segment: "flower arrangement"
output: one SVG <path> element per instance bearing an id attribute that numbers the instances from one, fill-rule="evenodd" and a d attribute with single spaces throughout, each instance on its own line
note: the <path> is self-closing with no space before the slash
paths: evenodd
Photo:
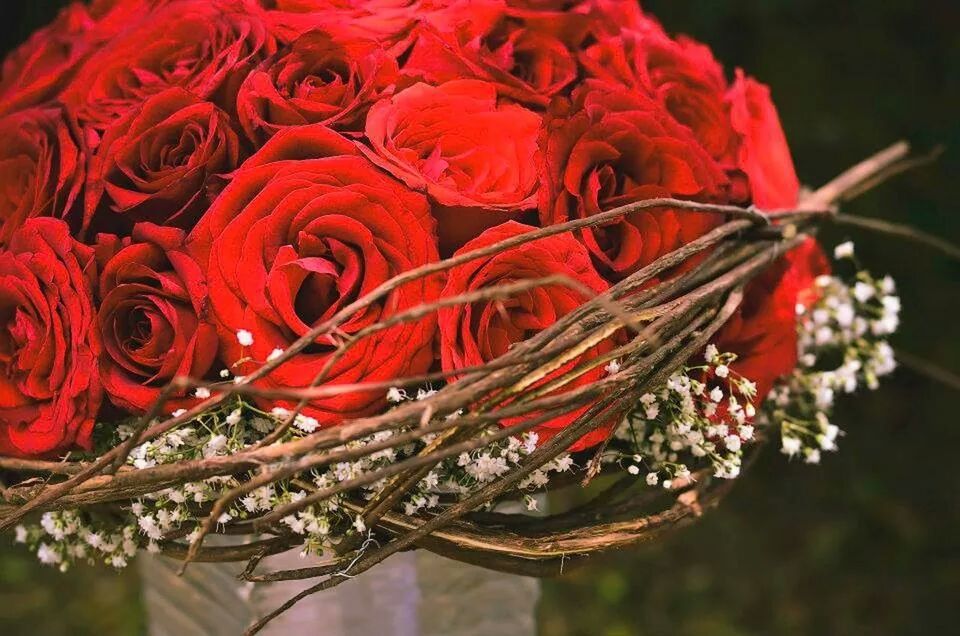
<path id="1" fill-rule="evenodd" d="M 98 0 L 71 5 L 6 59 L 0 84 L 0 212 L 1 468 L 17 477 L 0 500 L 0 526 L 61 570 L 81 559 L 122 567 L 140 548 L 189 561 L 248 560 L 245 580 L 319 579 L 304 595 L 334 586 L 401 549 L 416 547 L 506 571 L 546 575 L 593 553 L 647 539 L 688 522 L 719 501 L 762 443 L 776 437 L 784 454 L 815 464 L 842 433 L 830 417 L 835 395 L 876 386 L 896 365 L 887 339 L 897 328 L 900 306 L 893 281 L 861 270 L 848 243 L 834 250 L 844 275 L 835 274 L 814 236 L 820 223 L 862 220 L 837 214 L 837 203 L 915 162 L 898 143 L 815 191 L 802 191 L 768 88 L 738 70 L 731 82 L 707 47 L 687 37 L 673 38 L 633 1 Z M 285 572 L 257 572 L 260 558 L 296 547 L 328 558 L 326 565 Z M 569 487 L 594 494 L 580 507 L 537 515 L 538 493 Z M 531 515 L 504 514 L 498 504 L 523 500 Z M 203 545 L 212 532 L 240 538 L 229 545 Z"/>

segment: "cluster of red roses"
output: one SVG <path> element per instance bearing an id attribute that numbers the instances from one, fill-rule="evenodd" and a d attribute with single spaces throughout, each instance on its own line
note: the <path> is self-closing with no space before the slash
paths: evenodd
<path id="1" fill-rule="evenodd" d="M 400 272 L 544 225 L 584 217 L 636 199 L 665 196 L 775 208 L 795 205 L 799 186 L 768 89 L 739 72 L 731 86 L 707 47 L 686 38 L 672 39 L 631 0 L 96 0 L 73 5 L 4 60 L 0 95 L 0 454 L 38 455 L 90 444 L 93 423 L 109 409 L 141 413 L 174 376 L 215 377 L 224 366 L 241 376 L 350 302 Z M 400 288 L 341 326 L 346 334 L 437 297 L 530 277 L 564 273 L 597 292 L 720 223 L 721 218 L 666 210 L 640 213 L 580 234 L 550 237 Z M 488 361 L 585 301 L 581 292 L 548 286 L 500 303 L 477 303 L 389 329 L 361 341 L 331 368 L 328 382 L 384 381 L 441 366 L 448 370 Z M 761 392 L 795 363 L 794 305 L 811 272 L 822 266 L 814 245 L 765 274 L 723 336 L 727 348 L 744 354 L 742 373 L 760 382 Z M 326 336 L 262 381 L 271 386 L 305 387 L 337 346 Z M 326 426 L 383 408 L 383 392 L 359 392 L 313 402 L 307 412 Z M 253 334 L 252 345 L 237 342 L 240 329 Z M 193 403 L 190 395 L 178 395 L 171 408 Z"/>

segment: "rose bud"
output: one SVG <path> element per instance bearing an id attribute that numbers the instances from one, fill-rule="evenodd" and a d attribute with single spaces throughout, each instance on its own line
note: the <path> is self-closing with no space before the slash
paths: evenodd
<path id="1" fill-rule="evenodd" d="M 426 198 L 385 174 L 360 155 L 355 145 L 319 124 L 281 130 L 239 170 L 191 234 L 192 245 L 208 256 L 208 281 L 212 309 L 220 335 L 222 359 L 242 376 L 255 370 L 278 349 L 286 351 L 294 341 L 392 277 L 437 259 L 434 225 Z M 434 316 L 400 324 L 352 343 L 334 363 L 340 339 L 417 305 L 435 300 L 439 291 L 439 281 L 432 277 L 405 284 L 345 319 L 334 333 L 319 335 L 307 349 L 285 362 L 256 384 L 273 388 L 300 388 L 309 386 L 325 365 L 330 364 L 323 385 L 386 381 L 427 371 L 433 362 Z M 383 409 L 387 390 L 353 391 L 311 401 L 305 413 L 327 426 Z M 295 402 L 267 400 L 269 405 L 292 406 Z"/>
<path id="2" fill-rule="evenodd" d="M 179 88 L 171 88 L 148 99 L 141 108 L 108 127 L 91 161 L 87 183 L 84 226 L 94 223 L 97 228 L 115 230 L 118 221 L 129 226 L 137 222 L 146 221 L 189 229 L 219 191 L 222 181 L 218 176 L 234 171 L 242 157 L 238 134 L 231 128 L 229 115 L 209 102 L 205 102 Z"/>
<path id="3" fill-rule="evenodd" d="M 438 314 L 441 360 L 444 371 L 450 372 L 491 362 L 509 351 L 512 346 L 537 334 L 590 299 L 583 291 L 559 284 L 534 288 L 505 300 L 497 299 L 441 309 Z M 450 270 L 441 297 L 448 297 L 530 279 L 558 275 L 567 277 L 598 294 L 610 287 L 597 273 L 584 246 L 567 233 L 536 240 L 482 259 L 475 260 Z M 485 232 L 462 247 L 458 254 L 486 247 L 537 228 L 510 221 Z M 555 379 L 578 366 L 612 350 L 616 344 L 612 338 L 596 345 L 545 378 L 541 383 Z M 545 441 L 571 423 L 588 409 L 583 405 L 535 427 L 541 441 Z M 599 365 L 567 383 L 557 391 L 567 391 L 589 385 L 604 376 L 603 365 Z M 570 450 L 581 450 L 601 442 L 609 432 L 609 427 L 600 427 L 578 440 Z M 534 413 L 527 416 L 502 420 L 501 426 L 515 425 L 538 415 Z"/>
<path id="4" fill-rule="evenodd" d="M 76 140 L 75 127 L 69 124 L 59 108 L 50 106 L 29 108 L 0 118 L 0 193 L 0 243 L 7 244 L 11 236 L 28 218 L 43 216 L 64 218 L 71 214 L 78 200 L 85 174 L 83 154 Z"/>
<path id="5" fill-rule="evenodd" d="M 102 384 L 111 401 L 119 407 L 135 412 L 148 411 L 163 388 L 177 376 L 203 378 L 211 368 L 217 356 L 218 342 L 216 330 L 208 316 L 208 300 L 204 271 L 184 247 L 185 233 L 179 229 L 143 223 L 135 226 L 131 237 L 122 241 L 111 235 L 100 235 L 98 243 L 98 259 L 101 263 L 98 290 L 99 307 L 97 319 L 103 346 L 100 367 Z M 190 407 L 196 401 L 181 392 L 166 403 L 166 411 Z"/>
<path id="6" fill-rule="evenodd" d="M 8 245 L 0 250 L 0 403 L 0 454 L 22 456 L 53 455 L 77 445 L 90 451 L 93 426 L 103 395 L 95 365 L 101 346 L 95 324 L 95 312 L 91 296 L 92 279 L 97 272 L 93 249 L 74 240 L 65 221 L 48 218 L 28 219 L 13 232 Z"/>
<path id="7" fill-rule="evenodd" d="M 588 80 L 576 93 L 569 112 L 559 109 L 548 116 L 542 145 L 540 215 L 543 224 L 553 224 L 590 216 L 629 203 L 650 198 L 669 197 L 709 201 L 724 199 L 728 181 L 720 167 L 696 141 L 688 128 L 676 122 L 658 102 L 620 86 Z M 622 278 L 706 232 L 721 220 L 717 215 L 664 209 L 641 211 L 578 233 L 602 271 L 615 279 Z"/>
<path id="8" fill-rule="evenodd" d="M 60 99 L 76 113 L 82 125 L 100 131 L 116 120 L 138 109 L 144 100 L 171 87 L 180 87 L 203 99 L 209 99 L 225 110 L 232 111 L 239 84 L 252 68 L 276 50 L 276 43 L 264 22 L 264 11 L 252 0 L 183 0 L 162 5 L 144 18 L 120 32 L 81 65 L 72 81 L 64 89 Z"/>
<path id="9" fill-rule="evenodd" d="M 537 137 L 542 117 L 516 104 L 498 104 L 496 87 L 492 84 L 474 80 L 457 80 L 437 87 L 417 84 L 372 106 L 367 117 L 366 135 L 372 147 L 361 147 L 370 159 L 415 190 L 424 191 L 439 204 L 434 211 L 438 219 L 442 253 L 448 253 L 483 230 L 536 205 L 538 182 L 536 171 Z"/>
<path id="10" fill-rule="evenodd" d="M 362 130 L 364 116 L 368 107 L 392 88 L 397 79 L 397 64 L 373 41 L 366 40 L 344 41 L 324 31 L 315 31 L 303 35 L 289 47 L 248 75 L 240 89 L 237 102 L 239 121 L 246 135 L 257 145 L 261 145 L 278 130 L 286 127 L 320 123 L 339 130 Z"/>

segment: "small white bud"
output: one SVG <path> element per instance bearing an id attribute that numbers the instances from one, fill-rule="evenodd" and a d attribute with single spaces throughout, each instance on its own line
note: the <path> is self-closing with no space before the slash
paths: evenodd
<path id="1" fill-rule="evenodd" d="M 253 335 L 249 330 L 241 329 L 236 332 L 237 341 L 242 347 L 247 347 L 252 345 L 254 341 Z"/>
<path id="2" fill-rule="evenodd" d="M 837 259 L 852 258 L 854 254 L 854 245 L 852 241 L 847 241 L 836 246 L 834 250 L 834 257 Z"/>

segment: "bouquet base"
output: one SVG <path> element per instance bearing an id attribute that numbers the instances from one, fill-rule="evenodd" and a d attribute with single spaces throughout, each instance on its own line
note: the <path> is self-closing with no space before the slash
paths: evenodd
<path id="1" fill-rule="evenodd" d="M 536 579 L 500 573 L 457 562 L 421 550 L 394 555 L 375 570 L 360 575 L 324 593 L 311 596 L 268 624 L 262 633 L 268 636 L 319 633 L 329 636 L 487 636 L 499 635 L 534 636 L 536 632 L 535 610 L 541 587 Z M 181 562 L 161 556 L 145 554 L 138 558 L 150 636 L 235 636 L 242 633 L 251 623 L 313 583 L 309 581 L 289 581 L 253 586 L 236 579 L 243 565 L 235 563 L 193 563 L 182 577 L 176 574 Z M 314 558 L 301 559 L 296 549 L 264 560 L 264 570 L 307 567 L 315 562 Z"/>

